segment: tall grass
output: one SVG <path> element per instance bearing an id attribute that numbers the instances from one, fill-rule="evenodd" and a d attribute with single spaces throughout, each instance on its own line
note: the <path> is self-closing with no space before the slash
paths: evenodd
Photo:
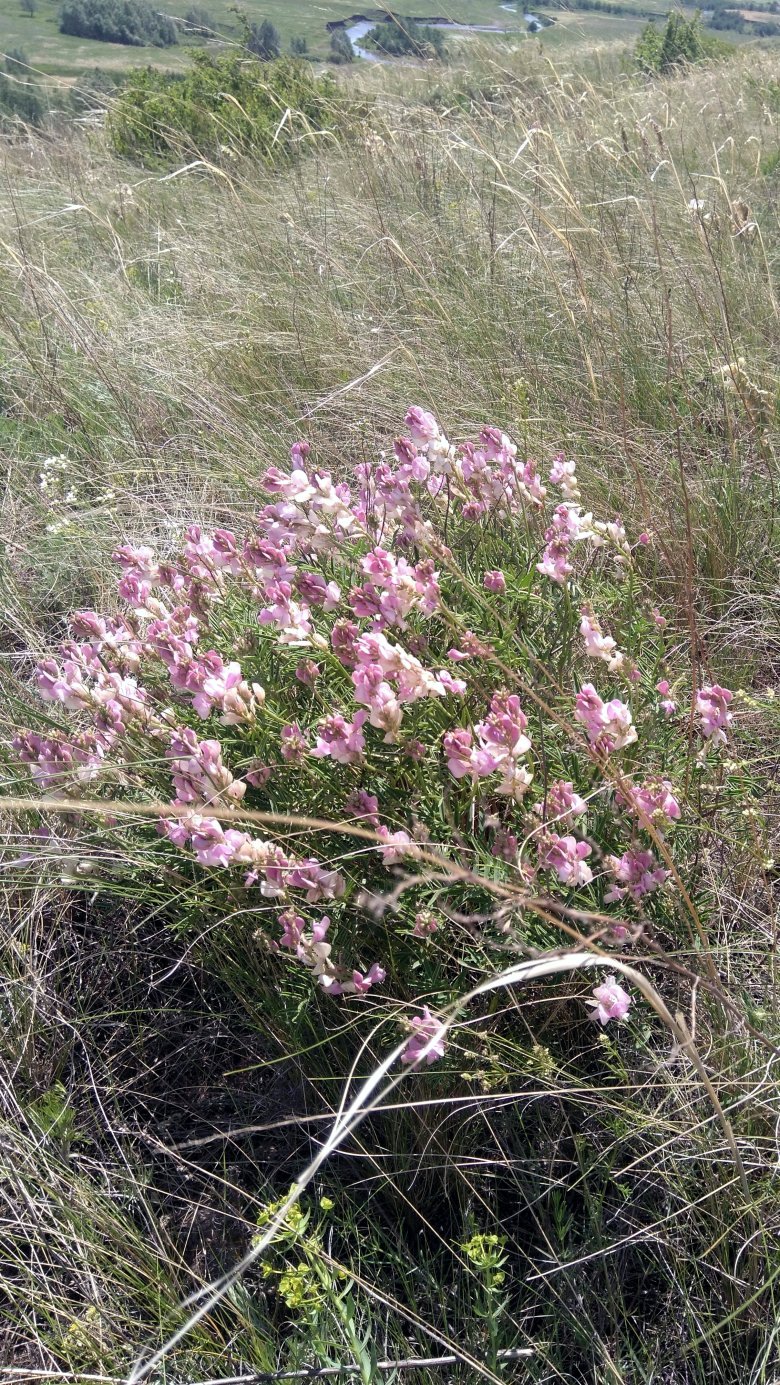
<path id="1" fill-rule="evenodd" d="M 576 987 L 548 984 L 493 1001 L 500 1026 L 457 1030 L 461 1071 L 413 1077 L 324 1165 L 263 1273 L 258 1262 L 181 1342 L 157 1377 L 193 1381 L 304 1363 L 352 1360 L 363 1345 L 363 1379 L 381 1378 L 374 1360 L 459 1352 L 507 1380 L 769 1384 L 777 1372 L 777 1276 L 776 720 L 767 693 L 777 682 L 776 402 L 778 89 L 771 60 L 757 52 L 652 85 L 625 75 L 611 53 L 562 72 L 530 51 L 432 74 L 412 69 L 361 74 L 372 107 L 352 140 L 315 142 L 294 170 L 271 175 L 241 161 L 152 173 L 113 158 L 99 132 L 9 143 L 3 150 L 0 297 L 2 362 L 4 739 L 25 720 L 32 660 L 58 637 L 70 609 L 112 605 L 111 549 L 128 537 L 169 549 L 189 520 L 243 525 L 260 502 L 259 476 L 303 432 L 334 471 L 377 454 L 411 400 L 436 409 L 452 438 L 497 421 L 531 454 L 575 453 L 589 503 L 655 535 L 645 581 L 669 618 L 674 666 L 745 689 L 738 746 L 711 798 L 697 802 L 698 890 L 710 947 L 666 950 L 665 999 L 692 1035 L 737 1145 L 738 1160 L 679 1038 L 636 1018 L 627 1037 L 584 1036 L 571 1019 Z M 3 1281 L 6 1361 L 23 1369 L 124 1377 L 136 1353 L 157 1348 L 187 1320 L 183 1301 L 237 1261 L 326 1137 L 364 1028 L 347 1013 L 335 1019 L 298 984 L 272 973 L 251 938 L 204 930 L 184 881 L 172 929 L 166 886 L 146 880 L 95 896 L 19 884 L 17 840 L 10 827 L 3 899 Z M 478 1379 L 474 1365 L 405 1370 L 414 1382 Z M 458 950 L 476 981 L 492 964 L 467 937 Z M 84 828 L 77 859 L 98 849 L 99 827 Z M 729 1002 L 723 1009 L 707 989 L 708 959 Z M 535 1353 L 518 1365 L 495 1354 L 520 1346 Z M 613 619 L 628 619 L 618 597 L 604 589 Z M 380 1056 L 378 1047 L 358 1060 L 358 1077 Z"/>

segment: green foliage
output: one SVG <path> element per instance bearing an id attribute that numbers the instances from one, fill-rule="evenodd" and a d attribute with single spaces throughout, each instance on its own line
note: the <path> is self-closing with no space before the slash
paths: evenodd
<path id="1" fill-rule="evenodd" d="M 345 30 L 339 29 L 332 32 L 330 40 L 330 61 L 340 64 L 353 62 L 355 55 L 351 40 Z"/>
<path id="2" fill-rule="evenodd" d="M 271 61 L 277 59 L 281 52 L 281 41 L 277 30 L 270 20 L 265 19 L 259 24 L 251 24 L 245 40 L 245 45 L 249 52 L 264 61 Z"/>
<path id="3" fill-rule="evenodd" d="M 639 68 L 649 74 L 663 74 L 717 55 L 724 50 L 716 41 L 708 38 L 702 28 L 699 10 L 690 19 L 681 11 L 672 11 L 668 16 L 665 28 L 662 32 L 651 22 L 644 29 L 637 43 L 634 56 Z"/>
<path id="4" fill-rule="evenodd" d="M 46 112 L 46 106 L 39 87 L 32 78 L 24 53 L 18 50 L 12 50 L 7 56 L 4 66 L 0 73 L 0 126 L 9 120 L 20 121 L 32 126 L 40 126 L 43 122 Z"/>
<path id="5" fill-rule="evenodd" d="M 214 19 L 206 8 L 199 5 L 193 5 L 186 12 L 184 18 L 188 31 L 203 37 L 207 37 L 214 33 L 215 26 Z"/>
<path id="6" fill-rule="evenodd" d="M 294 36 L 290 42 L 290 51 L 293 56 L 305 56 L 308 52 L 308 43 L 305 37 L 301 36 Z"/>
<path id="7" fill-rule="evenodd" d="M 145 0 L 67 0 L 60 11 L 59 26 L 61 33 L 77 37 L 136 46 L 152 45 L 159 47 L 171 46 L 177 43 L 176 25 L 166 15 L 159 13 Z"/>
<path id="8" fill-rule="evenodd" d="M 301 153 L 308 135 L 333 126 L 339 109 L 338 95 L 330 77 L 315 77 L 306 63 L 288 56 L 269 63 L 235 53 L 215 56 L 202 52 L 193 54 L 192 68 L 183 76 L 164 74 L 150 68 L 134 74 L 110 115 L 109 130 L 114 147 L 122 154 L 140 158 L 164 158 L 186 149 L 212 158 L 227 148 L 235 152 L 256 151 L 270 163 L 281 163 Z"/>
<path id="9" fill-rule="evenodd" d="M 443 60 L 448 55 L 443 34 L 437 29 L 431 26 L 422 25 L 409 16 L 392 15 L 388 20 L 369 31 L 364 40 L 366 46 L 384 54 L 395 57 L 410 56 Z"/>

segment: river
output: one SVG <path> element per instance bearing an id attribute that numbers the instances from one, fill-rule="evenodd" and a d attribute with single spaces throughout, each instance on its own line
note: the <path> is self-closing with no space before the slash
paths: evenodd
<path id="1" fill-rule="evenodd" d="M 380 57 L 376 52 L 361 46 L 360 41 L 371 30 L 377 26 L 375 22 L 368 20 L 360 20 L 345 27 L 345 31 L 351 42 L 356 56 L 371 62 L 383 62 L 391 60 Z M 434 27 L 451 31 L 504 34 L 514 31 L 487 25 L 434 21 L 420 21 Z M 523 17 L 530 30 L 539 29 L 542 25 L 537 16 L 524 12 Z M 518 14 L 517 5 L 503 4 L 499 8 L 509 13 Z"/>

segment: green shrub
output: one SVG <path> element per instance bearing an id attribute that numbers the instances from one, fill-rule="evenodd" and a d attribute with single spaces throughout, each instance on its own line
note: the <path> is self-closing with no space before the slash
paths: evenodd
<path id="1" fill-rule="evenodd" d="M 255 151 L 272 163 L 282 163 L 299 153 L 307 134 L 332 127 L 338 110 L 338 95 L 331 77 L 315 77 L 307 63 L 287 56 L 267 63 L 235 53 L 217 56 L 194 52 L 191 69 L 184 76 L 161 73 L 149 68 L 132 75 L 109 119 L 109 134 L 116 151 L 136 158 L 161 158 L 187 151 L 213 157 L 226 148 L 239 152 Z"/>
<path id="2" fill-rule="evenodd" d="M 430 26 L 421 25 L 410 17 L 398 16 L 391 16 L 388 21 L 378 25 L 367 34 L 364 41 L 367 46 L 390 56 L 409 56 L 444 59 L 447 53 L 444 37 L 440 31 Z"/>
<path id="3" fill-rule="evenodd" d="M 271 61 L 278 58 L 281 52 L 281 43 L 278 32 L 273 24 L 268 19 L 264 19 L 259 25 L 251 23 L 245 41 L 245 45 L 249 52 L 265 61 Z"/>
<path id="4" fill-rule="evenodd" d="M 330 42 L 330 61 L 338 64 L 354 62 L 355 54 L 351 39 L 345 30 L 334 30 L 331 35 Z"/>
<path id="5" fill-rule="evenodd" d="M 651 22 L 644 29 L 637 43 L 634 56 L 638 66 L 647 73 L 668 73 L 676 68 L 717 56 L 727 50 L 724 45 L 706 35 L 702 28 L 699 10 L 690 18 L 680 11 L 673 11 L 668 16 L 665 27 L 662 32 Z"/>
<path id="6" fill-rule="evenodd" d="M 60 12 L 59 24 L 60 32 L 67 35 L 135 46 L 152 45 L 162 47 L 177 44 L 176 26 L 167 16 L 159 13 L 145 0 L 67 0 Z"/>
<path id="7" fill-rule="evenodd" d="M 3 69 L 0 69 L 0 127 L 8 120 L 17 120 L 33 126 L 39 126 L 43 123 L 46 107 L 39 87 L 31 78 L 25 54 L 17 50 L 12 50 L 7 56 Z"/>

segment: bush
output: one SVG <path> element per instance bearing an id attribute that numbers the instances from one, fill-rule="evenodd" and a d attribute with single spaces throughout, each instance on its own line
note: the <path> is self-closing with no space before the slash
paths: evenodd
<path id="1" fill-rule="evenodd" d="M 412 56 L 422 58 L 434 58 L 442 60 L 446 58 L 447 50 L 443 34 L 434 27 L 421 25 L 410 17 L 395 16 L 371 29 L 363 41 L 365 45 L 389 56 Z"/>
<path id="2" fill-rule="evenodd" d="M 188 32 L 203 37 L 210 37 L 214 32 L 214 21 L 209 11 L 201 6 L 193 6 L 186 11 L 184 18 Z"/>
<path id="3" fill-rule="evenodd" d="M 343 30 L 334 30 L 331 35 L 330 42 L 330 61 L 340 64 L 354 62 L 355 55 L 353 46 L 348 34 Z"/>
<path id="4" fill-rule="evenodd" d="M 159 13 L 145 0 L 67 0 L 60 12 L 59 24 L 60 32 L 67 35 L 135 46 L 171 46 L 177 43 L 176 25 L 166 16 Z"/>
<path id="5" fill-rule="evenodd" d="M 259 25 L 251 24 L 245 39 L 245 45 L 249 52 L 265 61 L 271 61 L 280 57 L 281 43 L 278 32 L 273 24 L 265 18 Z"/>
<path id="6" fill-rule="evenodd" d="M 272 986 L 293 987 L 300 1010 L 310 986 L 336 1001 L 389 994 L 390 1009 L 422 991 L 442 1006 L 466 990 L 460 960 L 473 947 L 501 962 L 509 929 L 516 949 L 557 949 L 566 939 L 566 919 L 595 919 L 601 946 L 618 950 L 647 933 L 673 952 L 700 923 L 692 903 L 702 846 L 694 806 L 723 783 L 723 751 L 734 734 L 734 694 L 714 683 L 671 689 L 662 616 L 644 593 L 646 534 L 632 543 L 619 521 L 598 521 L 583 508 L 574 462 L 555 457 L 547 485 L 499 429 L 485 427 L 476 442 L 452 448 L 431 415 L 413 407 L 394 459 L 357 465 L 354 489 L 312 464 L 307 443 L 295 443 L 287 469 L 269 468 L 262 481 L 269 500 L 246 535 L 191 526 L 179 551 L 162 557 L 144 545 L 118 548 L 120 612 L 75 614 L 68 643 L 37 667 L 37 685 L 48 715 L 13 741 L 37 794 L 102 797 L 110 821 L 66 876 L 76 889 L 147 892 L 181 922 L 185 894 L 198 931 L 229 930 L 228 948 L 236 947 L 245 918 Z M 447 1043 L 443 1025 L 427 1005 L 408 1026 L 407 1062 L 443 1059 Z M 64 819 L 51 839 L 30 837 L 36 870 L 61 875 L 71 829 Z M 626 1016 L 633 999 L 614 979 L 596 988 L 592 1002 L 602 1023 Z M 595 615 L 596 602 L 618 630 L 620 644 Z M 699 750 L 695 783 L 690 783 L 690 740 Z"/>
<path id="7" fill-rule="evenodd" d="M 695 63 L 720 54 L 726 51 L 725 47 L 703 33 L 699 12 L 689 19 L 681 11 L 673 11 L 668 17 L 664 30 L 660 32 L 652 22 L 645 27 L 637 43 L 634 56 L 637 64 L 643 71 L 653 74 L 664 74 L 682 66 Z"/>
<path id="8" fill-rule="evenodd" d="M 32 79 L 25 54 L 19 50 L 12 50 L 8 54 L 0 74 L 0 125 L 9 119 L 38 127 L 42 124 L 46 113 L 46 106 L 39 87 Z"/>
<path id="9" fill-rule="evenodd" d="M 115 148 L 123 154 L 144 158 L 160 158 L 186 150 L 213 157 L 226 147 L 238 152 L 256 151 L 273 164 L 299 155 L 310 132 L 333 127 L 340 111 L 337 89 L 330 77 L 315 78 L 308 63 L 288 57 L 266 63 L 234 53 L 218 56 L 195 52 L 190 70 L 181 77 L 149 69 L 133 74 L 109 118 L 109 132 Z M 288 110 L 292 113 L 283 123 L 282 118 Z"/>

